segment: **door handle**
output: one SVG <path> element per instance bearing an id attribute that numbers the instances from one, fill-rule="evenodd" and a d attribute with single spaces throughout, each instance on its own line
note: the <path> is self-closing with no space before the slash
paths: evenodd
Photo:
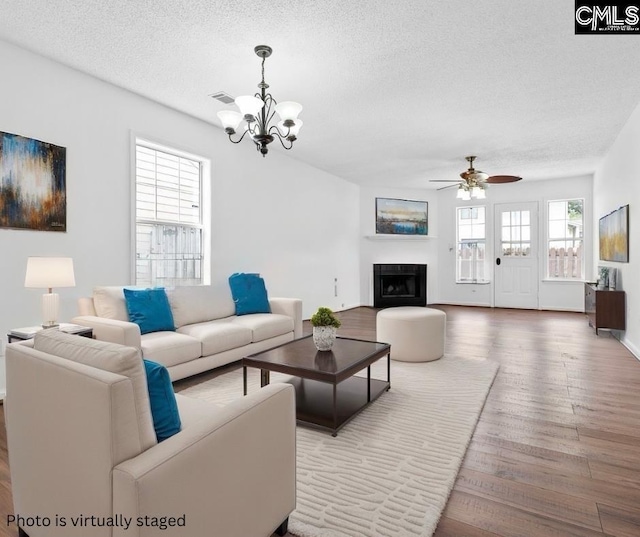
<path id="1" fill-rule="evenodd" d="M 500 266 L 499 265 L 501 264 L 501 260 L 500 258 L 496 258 L 496 265 Z"/>

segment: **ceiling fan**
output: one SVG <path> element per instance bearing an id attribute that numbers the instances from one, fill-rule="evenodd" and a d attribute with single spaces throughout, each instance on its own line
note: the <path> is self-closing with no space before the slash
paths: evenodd
<path id="1" fill-rule="evenodd" d="M 502 184 L 520 181 L 522 178 L 518 176 L 508 175 L 497 175 L 491 176 L 473 167 L 474 160 L 478 157 L 475 156 L 467 156 L 466 159 L 469 164 L 469 169 L 459 174 L 462 179 L 442 180 L 432 180 L 429 182 L 449 182 L 458 183 L 455 185 L 451 185 L 438 189 L 441 190 L 457 186 L 458 190 L 457 198 L 467 200 L 472 198 L 483 199 L 486 197 L 485 190 L 488 184 Z"/>

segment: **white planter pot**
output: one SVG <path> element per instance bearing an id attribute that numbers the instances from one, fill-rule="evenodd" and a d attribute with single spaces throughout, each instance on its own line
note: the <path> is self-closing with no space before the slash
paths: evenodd
<path id="1" fill-rule="evenodd" d="M 313 327 L 313 340 L 315 344 L 317 349 L 321 351 L 327 351 L 331 349 L 336 338 L 337 329 L 332 326 L 319 326 L 317 327 Z"/>

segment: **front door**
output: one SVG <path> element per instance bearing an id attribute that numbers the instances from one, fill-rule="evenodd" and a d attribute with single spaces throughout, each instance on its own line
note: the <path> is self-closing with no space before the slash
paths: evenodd
<path id="1" fill-rule="evenodd" d="M 495 249 L 496 255 L 494 261 L 495 284 L 494 289 L 494 307 L 532 309 L 538 309 L 538 249 L 537 230 L 538 206 L 537 202 L 514 203 L 496 204 L 494 217 L 495 229 Z"/>

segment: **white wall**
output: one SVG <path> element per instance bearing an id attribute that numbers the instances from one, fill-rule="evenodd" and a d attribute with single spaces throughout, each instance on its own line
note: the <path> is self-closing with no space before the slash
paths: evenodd
<path id="1" fill-rule="evenodd" d="M 435 191 L 431 190 L 375 187 L 360 187 L 360 227 L 362 235 L 360 243 L 360 301 L 362 305 L 373 305 L 373 264 L 386 263 L 427 264 L 427 303 L 436 303 L 438 299 L 437 290 L 438 272 L 437 249 L 438 238 L 438 220 L 437 197 Z M 375 197 L 428 201 L 428 239 L 409 239 L 401 237 L 381 240 L 375 240 Z"/>
<path id="2" fill-rule="evenodd" d="M 629 204 L 629 263 L 620 263 L 600 261 L 596 241 L 593 256 L 593 280 L 597 279 L 596 271 L 598 264 L 618 268 L 618 289 L 626 291 L 626 330 L 620 334 L 621 341 L 640 359 L 640 282 L 638 276 L 640 272 L 640 202 L 640 160 L 638 156 L 640 144 L 640 105 L 633 113 L 598 168 L 594 176 L 594 218 L 593 223 L 594 237 L 598 236 L 598 219 L 623 205 Z"/>
<path id="3" fill-rule="evenodd" d="M 556 199 L 585 198 L 585 229 L 590 230 L 592 221 L 592 176 L 526 182 L 526 178 L 518 183 L 490 186 L 485 200 L 468 202 L 457 200 L 455 189 L 438 191 L 439 219 L 439 239 L 438 243 L 439 277 L 438 282 L 440 303 L 446 303 L 485 306 L 494 306 L 493 271 L 495 267 L 494 260 L 496 256 L 493 237 L 493 216 L 495 204 L 538 201 L 539 277 L 539 308 L 549 310 L 584 311 L 584 285 L 582 281 L 576 282 L 544 281 L 545 271 L 544 244 L 546 236 L 547 201 Z M 491 284 L 457 284 L 455 280 L 456 250 L 455 207 L 482 205 L 486 206 L 487 222 L 487 258 L 490 264 Z M 592 235 L 587 233 L 585 239 L 585 275 L 589 276 L 592 271 Z"/>
<path id="4" fill-rule="evenodd" d="M 212 165 L 212 281 L 220 280 L 237 271 L 261 271 L 271 296 L 290 296 L 303 298 L 306 318 L 321 304 L 338 309 L 359 304 L 359 187 L 296 160 L 283 152 L 274 150 L 264 159 L 249 141 L 233 146 L 221 129 L 84 74 L 0 41 L 0 62 L 3 82 L 0 86 L 0 130 L 50 142 L 67 148 L 67 233 L 0 229 L 0 334 L 3 340 L 9 328 L 39 324 L 41 291 L 23 288 L 27 256 L 36 255 L 58 255 L 74 257 L 77 287 L 58 290 L 61 301 L 61 320 L 69 320 L 76 312 L 76 298 L 89 295 L 94 285 L 131 284 L 130 234 L 131 218 L 130 200 L 131 131 L 209 158 Z M 334 277 L 339 279 L 339 296 L 334 298 Z M 303 135 L 296 144 L 305 144 Z"/>

